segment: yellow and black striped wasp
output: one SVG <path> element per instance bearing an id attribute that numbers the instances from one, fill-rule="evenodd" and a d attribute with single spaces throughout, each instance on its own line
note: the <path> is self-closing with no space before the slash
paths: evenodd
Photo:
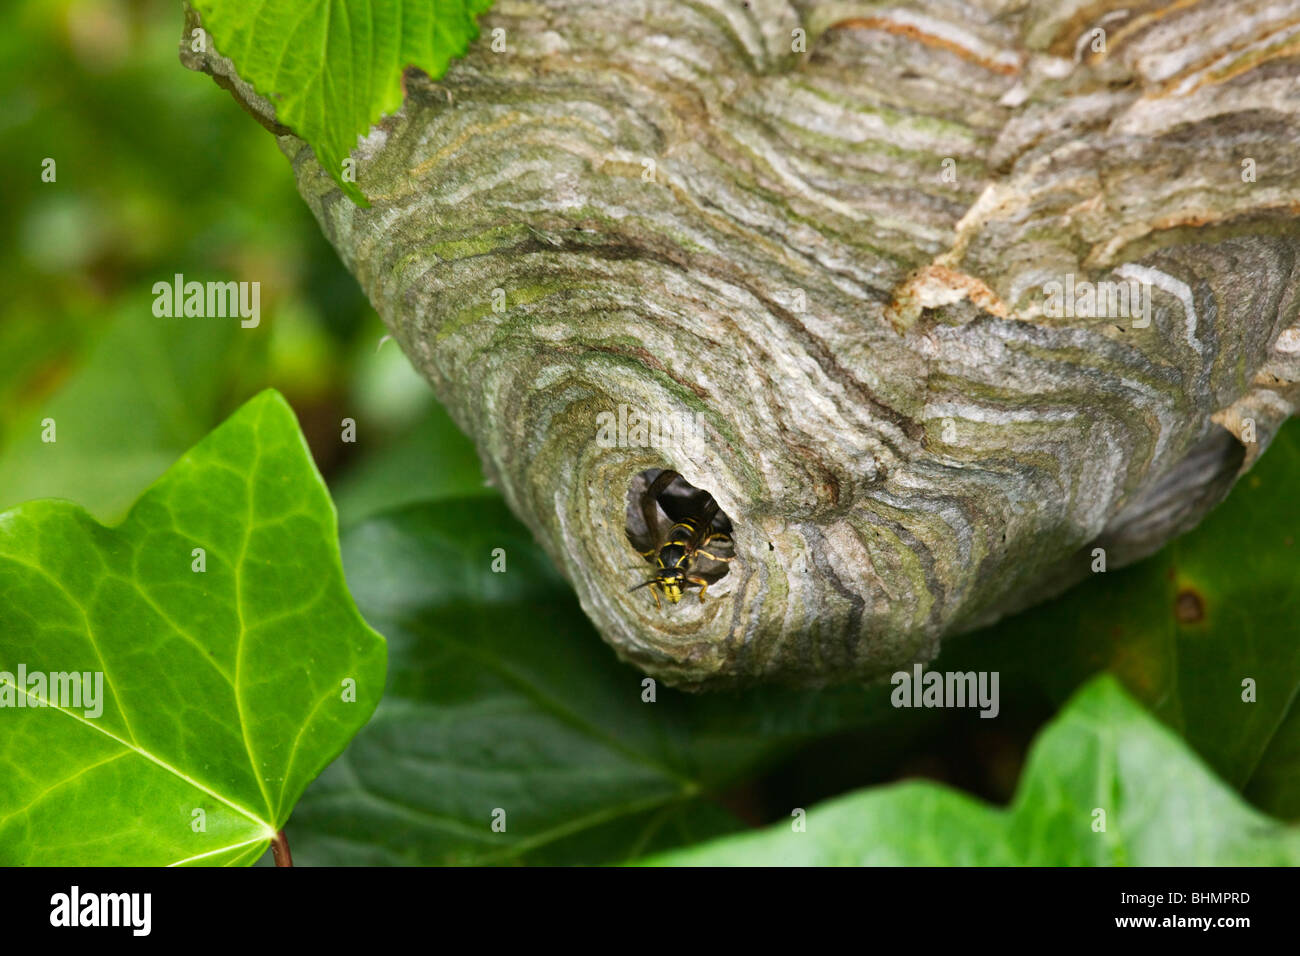
<path id="1" fill-rule="evenodd" d="M 663 608 L 659 598 L 660 591 L 671 604 L 678 603 L 687 589 L 698 586 L 701 603 L 708 587 L 726 573 L 726 564 L 734 558 L 732 538 L 721 528 L 731 526 L 710 495 L 681 482 L 692 493 L 672 495 L 664 494 L 681 476 L 673 470 L 663 470 L 648 487 L 641 500 L 642 512 L 652 547 L 639 553 L 654 567 L 654 576 L 628 590 L 649 587 L 657 607 Z"/>

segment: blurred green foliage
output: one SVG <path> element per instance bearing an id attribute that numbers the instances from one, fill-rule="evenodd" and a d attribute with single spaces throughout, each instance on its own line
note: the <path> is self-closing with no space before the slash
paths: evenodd
<path id="1" fill-rule="evenodd" d="M 390 455 L 403 464 L 403 474 L 466 493 L 483 488 L 470 448 L 392 343 L 381 344 L 384 329 L 297 195 L 288 165 L 272 138 L 207 76 L 186 71 L 178 60 L 184 18 L 179 0 L 16 0 L 0 7 L 0 162 L 8 185 L 0 248 L 0 508 L 32 497 L 71 496 L 103 520 L 118 520 L 134 497 L 175 458 L 259 389 L 275 386 L 292 402 L 326 478 L 340 483 L 344 521 L 414 493 L 379 461 L 354 476 L 352 466 L 375 455 Z M 254 330 L 220 319 L 156 319 L 151 286 L 178 273 L 200 281 L 259 281 L 263 322 Z M 41 445 L 40 421 L 55 417 L 64 445 Z M 425 440 L 432 436 L 460 466 L 445 470 Z M 357 421 L 355 445 L 339 441 L 345 417 Z M 42 181 L 43 161 L 55 160 L 55 182 Z"/>

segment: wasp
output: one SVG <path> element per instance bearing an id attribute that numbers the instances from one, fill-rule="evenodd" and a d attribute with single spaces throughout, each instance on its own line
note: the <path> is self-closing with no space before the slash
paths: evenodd
<path id="1" fill-rule="evenodd" d="M 696 490 L 692 496 L 661 496 L 680 475 L 676 471 L 665 470 L 650 484 L 642 498 L 641 506 L 647 529 L 653 540 L 651 549 L 639 552 L 654 568 L 653 576 L 628 591 L 649 587 L 657 607 L 662 608 L 659 598 L 660 592 L 672 604 L 678 603 L 687 589 L 699 587 L 699 599 L 703 603 L 708 586 L 721 576 L 708 568 L 708 561 L 724 566 L 733 559 L 731 536 L 714 526 L 719 520 L 729 528 L 729 523 L 709 494 Z M 672 522 L 666 526 L 660 515 L 660 506 Z"/>

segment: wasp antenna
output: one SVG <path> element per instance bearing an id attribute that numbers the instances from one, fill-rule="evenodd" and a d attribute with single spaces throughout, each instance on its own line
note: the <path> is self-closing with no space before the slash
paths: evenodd
<path id="1" fill-rule="evenodd" d="M 650 585 L 655 583 L 656 579 L 653 578 L 628 589 L 628 593 L 630 593 L 641 588 L 646 587 Z"/>

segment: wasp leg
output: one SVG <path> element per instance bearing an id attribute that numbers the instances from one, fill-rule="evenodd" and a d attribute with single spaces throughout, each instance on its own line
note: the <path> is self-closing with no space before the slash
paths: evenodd
<path id="1" fill-rule="evenodd" d="M 657 609 L 662 610 L 662 606 L 657 595 L 658 583 L 651 585 L 649 589 L 655 601 Z"/>
<path id="2" fill-rule="evenodd" d="M 695 554 L 703 556 L 711 560 L 719 562 L 728 562 L 734 559 L 734 556 L 730 556 L 724 557 L 715 555 L 707 551 L 700 549 L 696 549 Z"/>
<path id="3" fill-rule="evenodd" d="M 686 580 L 700 586 L 699 600 L 702 604 L 705 599 L 705 593 L 710 583 L 704 579 L 697 576 L 687 576 Z"/>
<path id="4" fill-rule="evenodd" d="M 714 542 L 729 547 L 734 547 L 731 537 L 718 531 L 707 536 L 696 550 L 696 553 L 715 561 L 726 562 L 733 560 L 734 556 L 721 556 L 706 549 Z"/>
<path id="5" fill-rule="evenodd" d="M 714 532 L 705 537 L 700 543 L 700 548 L 706 548 L 716 541 L 720 546 L 730 547 L 734 547 L 734 543 L 732 539 L 729 535 L 719 532 Z"/>

